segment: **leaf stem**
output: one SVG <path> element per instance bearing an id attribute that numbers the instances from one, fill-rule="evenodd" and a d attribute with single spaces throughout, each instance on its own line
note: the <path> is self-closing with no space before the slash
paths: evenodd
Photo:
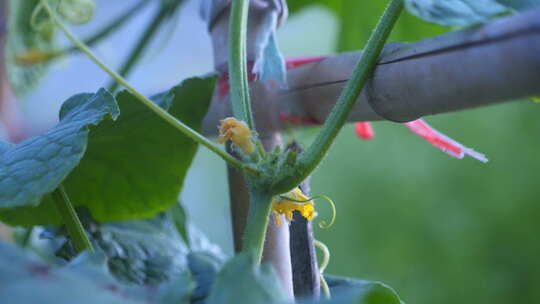
<path id="1" fill-rule="evenodd" d="M 67 229 L 69 235 L 78 253 L 86 250 L 94 251 L 93 247 L 87 235 L 85 230 L 80 221 L 69 198 L 62 185 L 61 185 L 52 193 L 52 197 L 55 203 L 57 210 L 60 214 Z"/>
<path id="2" fill-rule="evenodd" d="M 278 181 L 274 187 L 277 193 L 283 193 L 288 191 L 296 186 L 306 178 L 318 165 L 326 155 L 330 147 L 341 129 L 345 123 L 350 112 L 368 78 L 371 74 L 375 66 L 386 41 L 394 25 L 403 9 L 403 0 L 390 0 L 390 1 L 369 39 L 360 59 L 352 73 L 351 77 L 347 82 L 345 87 L 313 143 L 305 152 L 300 155 L 297 166 L 294 170 L 287 171 L 284 175 L 279 177 Z"/>
<path id="3" fill-rule="evenodd" d="M 258 173 L 258 170 L 252 166 L 241 162 L 220 148 L 215 144 L 179 120 L 157 105 L 133 87 L 121 76 L 110 68 L 101 60 L 81 41 L 61 22 L 57 15 L 51 8 L 47 0 L 41 0 L 45 8 L 53 20 L 70 40 L 78 47 L 93 61 L 102 69 L 123 86 L 147 107 L 165 121 L 180 131 L 193 140 L 206 147 L 237 168 L 243 170 L 247 170 L 253 173 Z"/>
<path id="4" fill-rule="evenodd" d="M 119 74 L 124 77 L 128 74 L 141 57 L 142 52 L 148 47 L 151 39 L 164 21 L 167 20 L 167 16 L 172 13 L 170 7 L 166 5 L 162 5 L 153 17 L 150 23 L 139 38 L 135 46 L 122 65 L 119 71 Z M 108 86 L 110 92 L 114 92 L 118 87 L 119 83 L 113 79 L 111 83 Z"/>
<path id="5" fill-rule="evenodd" d="M 251 106 L 247 73 L 246 42 L 249 5 L 249 0 L 233 0 L 232 3 L 229 28 L 229 76 L 231 101 L 234 115 L 239 119 L 246 121 L 251 130 L 255 130 L 255 125 Z"/>
<path id="6" fill-rule="evenodd" d="M 244 239 L 242 245 L 242 252 L 254 252 L 258 263 L 261 261 L 269 218 L 271 207 L 272 196 L 265 191 L 257 188 L 250 191 L 250 201 L 248 215 L 244 233 Z"/>

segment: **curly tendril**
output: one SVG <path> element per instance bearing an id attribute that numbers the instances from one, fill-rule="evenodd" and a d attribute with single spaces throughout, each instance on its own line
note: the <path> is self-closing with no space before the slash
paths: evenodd
<path id="1" fill-rule="evenodd" d="M 293 195 L 293 197 L 288 196 L 284 195 L 278 195 L 282 202 L 284 200 L 292 202 L 301 204 L 302 203 L 307 203 L 312 205 L 313 200 L 321 198 L 328 202 L 331 207 L 332 211 L 332 216 L 329 223 L 325 220 L 321 220 L 318 224 L 321 229 L 325 229 L 329 228 L 334 224 L 336 217 L 336 209 L 335 204 L 332 199 L 325 195 L 317 195 L 310 198 L 304 196 L 300 198 L 303 198 L 299 200 L 297 195 Z M 295 194 L 294 191 L 298 189 L 300 192 L 299 188 L 295 188 L 295 189 L 287 194 L 288 195 L 292 193 Z M 300 207 L 298 210 L 302 212 Z M 308 217 L 304 216 L 309 219 Z"/>
<path id="2" fill-rule="evenodd" d="M 329 263 L 330 259 L 330 252 L 328 248 L 325 244 L 320 241 L 315 239 L 314 241 L 314 245 L 323 253 L 323 259 L 319 266 L 319 274 L 321 285 L 322 288 L 326 298 L 329 299 L 331 296 L 330 289 L 324 277 L 324 272 Z"/>
<path id="3" fill-rule="evenodd" d="M 94 0 L 58 0 L 51 3 L 51 6 L 55 7 L 59 15 L 66 21 L 72 24 L 78 25 L 86 23 L 90 21 L 94 15 L 95 5 Z M 45 12 L 44 7 L 42 2 L 40 2 L 35 6 L 30 19 L 30 24 L 33 29 L 40 32 L 52 25 L 53 25 L 49 15 Z"/>

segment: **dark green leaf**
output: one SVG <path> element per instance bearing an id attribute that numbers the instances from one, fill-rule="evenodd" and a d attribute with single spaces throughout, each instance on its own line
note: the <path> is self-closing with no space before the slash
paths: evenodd
<path id="1" fill-rule="evenodd" d="M 192 298 L 193 301 L 202 301 L 207 297 L 213 285 L 216 275 L 223 264 L 223 260 L 206 252 L 193 252 L 188 255 L 188 263 L 190 271 L 191 272 L 196 283 L 196 288 L 193 293 Z"/>
<path id="2" fill-rule="evenodd" d="M 34 255 L 10 244 L 0 242 L 0 294 L 3 304 L 31 304 L 35 303 L 52 304 L 65 304 L 70 303 L 91 304 L 98 303 L 102 304 L 145 303 L 188 303 L 187 298 L 193 286 L 188 274 L 184 273 L 177 278 L 174 291 L 170 285 L 164 285 L 157 288 L 151 288 L 139 286 L 129 286 L 116 281 L 107 271 L 105 264 L 105 255 L 98 253 L 84 253 L 78 257 L 71 263 L 64 267 L 53 267 Z"/>
<path id="3" fill-rule="evenodd" d="M 94 247 L 104 252 L 108 260 L 107 264 L 111 273 L 120 280 L 131 283 L 155 285 L 164 282 L 170 282 L 188 269 L 187 260 L 188 248 L 177 232 L 174 224 L 169 215 L 162 213 L 152 219 L 115 222 L 101 224 L 96 223 L 80 209 L 79 213 Z M 56 254 L 69 260 L 77 254 L 70 241 L 65 243 Z M 62 229 L 59 234 L 66 234 Z"/>
<path id="4" fill-rule="evenodd" d="M 157 298 L 157 304 L 189 304 L 191 301 L 191 294 L 195 287 L 195 284 L 192 280 L 189 272 L 183 272 L 179 277 L 172 281 L 168 283 L 162 284 L 159 288 Z"/>
<path id="5" fill-rule="evenodd" d="M 540 6 L 540 0 L 497 0 L 499 3 L 506 6 L 519 11 L 529 9 Z"/>
<path id="6" fill-rule="evenodd" d="M 10 208 L 24 206 L 33 206 L 39 204 L 42 196 L 53 191 L 80 161 L 87 149 L 88 126 L 100 123 L 107 116 L 114 118 L 118 117 L 119 111 L 112 95 L 102 89 L 95 94 L 78 94 L 68 99 L 62 107 L 60 114 L 60 123 L 44 134 L 30 138 L 16 145 L 2 143 L 0 159 L 0 208 Z"/>
<path id="7" fill-rule="evenodd" d="M 88 141 L 88 148 L 79 165 L 74 169 L 63 183 L 75 206 L 87 206 L 97 221 L 111 221 L 152 216 L 167 209 L 175 202 L 183 184 L 183 180 L 197 148 L 196 143 L 165 122 L 155 114 L 142 105 L 133 95 L 124 91 L 117 95 L 121 116 L 115 121 L 107 121 L 92 129 Z M 206 78 L 191 78 L 167 92 L 156 96 L 153 100 L 170 113 L 197 131 L 208 107 L 216 77 Z M 48 198 L 36 208 L 21 208 L 0 213 L 0 218 L 8 223 L 22 225 L 59 224 L 61 220 Z M 42 195 L 51 189 L 37 195 Z M 31 203 L 25 200 L 26 205 Z"/>
<path id="8" fill-rule="evenodd" d="M 487 21 L 493 17 L 508 12 L 508 8 L 500 4 L 495 0 L 405 0 L 406 6 L 409 12 L 427 21 L 447 26 L 463 26 Z"/>
<path id="9" fill-rule="evenodd" d="M 167 210 L 176 201 L 182 187 L 185 176 L 197 149 L 197 144 L 142 105 L 133 95 L 125 91 L 117 95 L 121 114 L 117 122 L 106 122 L 94 130 L 90 136 L 88 152 L 81 165 L 72 172 L 65 184 L 66 188 L 76 205 L 84 205 L 90 208 L 93 217 L 100 221 L 107 221 L 143 217 L 150 217 L 161 211 Z M 191 78 L 167 92 L 154 97 L 154 101 L 174 116 L 194 129 L 199 131 L 202 120 L 208 109 L 216 77 Z"/>
<path id="10" fill-rule="evenodd" d="M 187 220 L 186 213 L 184 208 L 179 201 L 170 208 L 168 212 L 170 215 L 175 225 L 177 231 L 184 241 L 189 242 L 189 239 L 187 229 Z"/>
<path id="11" fill-rule="evenodd" d="M 402 303 L 400 299 L 393 289 L 383 283 L 371 281 L 333 276 L 325 276 L 328 284 L 331 290 L 332 299 L 318 302 L 308 301 L 300 302 L 305 304 L 314 303 L 343 304 L 400 304 Z"/>
<path id="12" fill-rule="evenodd" d="M 34 50 L 40 50 L 45 51 L 55 49 L 54 32 L 54 25 L 45 21 L 41 24 L 41 29 L 36 31 L 31 27 L 30 20 L 33 10 L 40 0 L 10 0 L 8 3 L 9 10 L 8 27 L 8 35 L 5 52 L 5 59 L 7 71 L 7 76 L 16 95 L 21 95 L 27 92 L 34 87 L 43 75 L 47 65 L 46 63 L 36 63 L 32 64 L 19 62 L 16 57 Z"/>
<path id="13" fill-rule="evenodd" d="M 287 298 L 284 292 L 279 280 L 272 267 L 265 264 L 259 266 L 255 263 L 255 259 L 253 255 L 245 253 L 241 253 L 227 262 L 217 276 L 206 304 L 217 304 L 258 303 L 263 303 L 267 304 L 285 302 Z"/>

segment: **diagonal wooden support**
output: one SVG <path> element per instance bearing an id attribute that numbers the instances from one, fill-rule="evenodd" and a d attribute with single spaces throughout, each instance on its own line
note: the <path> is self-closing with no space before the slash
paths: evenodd
<path id="1" fill-rule="evenodd" d="M 424 116 L 456 111 L 514 100 L 540 94 L 540 8 L 499 19 L 477 28 L 453 32 L 412 43 L 388 43 L 374 73 L 353 109 L 349 118 L 350 122 L 385 120 L 400 122 L 411 121 Z M 360 55 L 358 51 L 335 55 L 288 71 L 289 88 L 278 91 L 279 112 L 270 113 L 269 121 L 279 121 L 280 112 L 314 122 L 323 122 L 334 104 Z M 215 135 L 215 125 L 220 116 L 226 111 L 222 103 L 213 102 L 204 122 L 203 131 L 208 135 Z M 253 83 L 252 87 L 259 87 L 262 83 Z M 273 128 L 284 128 L 282 123 Z M 264 121 L 258 127 L 265 128 Z"/>

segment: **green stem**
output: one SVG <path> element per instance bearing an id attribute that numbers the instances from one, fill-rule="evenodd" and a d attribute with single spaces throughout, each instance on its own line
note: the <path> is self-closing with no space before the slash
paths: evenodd
<path id="1" fill-rule="evenodd" d="M 280 177 L 275 186 L 276 193 L 283 193 L 295 187 L 306 178 L 313 171 L 326 155 L 330 147 L 341 129 L 345 123 L 350 112 L 368 78 L 372 73 L 386 41 L 394 25 L 403 9 L 403 0 L 390 0 L 390 1 L 369 39 L 360 59 L 340 96 L 313 143 L 305 152 L 300 155 L 296 170 L 288 171 L 292 173 Z"/>
<path id="2" fill-rule="evenodd" d="M 162 119 L 180 131 L 193 140 L 206 147 L 215 153 L 235 167 L 240 169 L 249 171 L 257 174 L 259 171 L 251 165 L 245 164 L 235 158 L 220 148 L 215 144 L 185 124 L 180 121 L 146 97 L 132 86 L 122 77 L 117 73 L 111 69 L 101 60 L 81 41 L 62 23 L 56 14 L 51 8 L 47 0 L 42 0 L 43 5 L 55 23 L 74 44 L 78 47 L 93 61 L 102 69 L 123 86 L 131 93 L 142 103 Z"/>
<path id="3" fill-rule="evenodd" d="M 271 210 L 271 204 L 272 196 L 265 192 L 261 191 L 258 189 L 252 189 L 250 192 L 250 201 L 248 214 L 242 246 L 242 252 L 254 252 L 259 263 L 261 261 L 269 218 Z"/>
<path id="4" fill-rule="evenodd" d="M 168 19 L 166 18 L 171 12 L 169 6 L 162 6 L 156 13 L 153 17 L 150 23 L 140 37 L 135 46 L 131 51 L 131 52 L 120 68 L 119 73 L 122 77 L 125 77 L 140 59 L 143 52 L 149 45 L 151 39 L 160 27 L 163 22 Z M 113 92 L 117 89 L 119 84 L 117 81 L 113 80 L 111 84 L 108 85 L 109 91 Z"/>
<path id="5" fill-rule="evenodd" d="M 255 130 L 255 125 L 252 112 L 249 91 L 249 87 L 247 73 L 246 45 L 247 27 L 249 4 L 249 0 L 233 0 L 231 10 L 229 30 L 229 69 L 230 93 L 231 101 L 234 115 L 239 119 L 246 121 L 251 130 Z"/>
<path id="6" fill-rule="evenodd" d="M 60 214 L 67 229 L 69 235 L 78 253 L 86 250 L 94 251 L 93 247 L 87 235 L 85 230 L 80 221 L 66 192 L 62 185 L 61 185 L 52 193 L 52 197 L 56 205 L 57 210 Z"/>

